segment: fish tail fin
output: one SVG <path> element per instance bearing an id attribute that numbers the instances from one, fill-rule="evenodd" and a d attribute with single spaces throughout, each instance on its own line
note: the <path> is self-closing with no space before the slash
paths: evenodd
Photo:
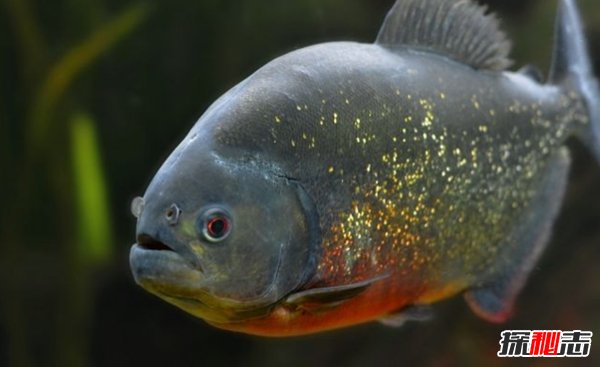
<path id="1" fill-rule="evenodd" d="M 598 162 L 600 163 L 600 91 L 598 82 L 594 75 L 590 57 L 588 51 L 580 15 L 575 0 L 560 0 L 555 32 L 555 44 L 553 60 L 550 78 L 550 82 L 570 89 L 574 88 L 581 97 L 585 105 L 589 123 L 582 129 L 577 130 L 576 135 L 590 148 Z"/>

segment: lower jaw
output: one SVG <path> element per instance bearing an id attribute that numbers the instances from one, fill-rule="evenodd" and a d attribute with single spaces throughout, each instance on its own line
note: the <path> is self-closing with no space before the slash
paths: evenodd
<path id="1" fill-rule="evenodd" d="M 208 303 L 196 298 L 192 298 L 185 296 L 178 296 L 168 295 L 162 292 L 154 292 L 155 294 L 169 303 L 198 318 L 202 319 L 210 324 L 219 325 L 238 325 L 253 320 L 261 319 L 268 316 L 273 309 L 273 305 L 266 306 L 247 309 L 238 309 L 219 304 L 219 300 L 215 299 L 211 299 Z"/>

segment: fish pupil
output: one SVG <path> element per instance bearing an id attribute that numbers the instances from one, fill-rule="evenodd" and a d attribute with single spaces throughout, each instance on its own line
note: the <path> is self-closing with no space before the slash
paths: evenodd
<path id="1" fill-rule="evenodd" d="M 221 217 L 217 217 L 209 220 L 207 224 L 207 228 L 208 232 L 212 237 L 219 238 L 223 237 L 226 233 L 228 229 L 228 223 L 226 219 Z"/>

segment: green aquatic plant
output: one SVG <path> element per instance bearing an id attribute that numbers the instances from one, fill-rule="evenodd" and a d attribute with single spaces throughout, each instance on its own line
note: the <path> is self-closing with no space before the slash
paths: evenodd
<path id="1" fill-rule="evenodd" d="M 72 172 L 75 185 L 75 194 L 77 205 L 77 220 L 79 232 L 78 236 L 79 252 L 86 262 L 92 264 L 101 263 L 109 259 L 112 253 L 111 243 L 113 244 L 107 193 L 106 181 L 100 154 L 100 149 L 94 120 L 88 114 L 78 113 L 71 118 L 70 125 Z"/>

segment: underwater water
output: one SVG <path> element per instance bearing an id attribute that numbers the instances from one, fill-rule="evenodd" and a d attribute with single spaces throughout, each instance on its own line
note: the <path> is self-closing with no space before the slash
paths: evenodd
<path id="1" fill-rule="evenodd" d="M 587 329 L 600 336 L 600 169 L 580 143 L 570 142 L 574 159 L 567 193 L 551 241 L 518 300 L 514 317 L 503 325 L 490 324 L 474 316 L 460 296 L 435 305 L 436 318 L 424 323 L 412 322 L 397 330 L 374 323 L 300 338 L 267 339 L 218 330 L 148 294 L 133 282 L 128 262 L 129 247 L 134 242 L 135 220 L 128 209 L 132 198 L 140 195 L 161 163 L 207 107 L 224 92 L 277 55 L 318 42 L 341 40 L 373 41 L 392 0 L 287 0 L 175 1 L 155 3 L 140 1 L 60 1 L 6 0 L 0 4 L 0 94 L 0 152 L 2 201 L 0 236 L 0 366 L 161 366 L 165 365 L 314 366 L 532 366 L 600 365 L 600 341 L 594 339 L 588 359 L 497 359 L 501 331 L 507 329 Z M 550 61 L 556 1 L 550 0 L 481 1 L 497 12 L 513 42 L 514 69 L 529 63 L 540 66 L 546 75 Z M 600 76 L 600 1 L 579 0 L 595 68 Z"/>

